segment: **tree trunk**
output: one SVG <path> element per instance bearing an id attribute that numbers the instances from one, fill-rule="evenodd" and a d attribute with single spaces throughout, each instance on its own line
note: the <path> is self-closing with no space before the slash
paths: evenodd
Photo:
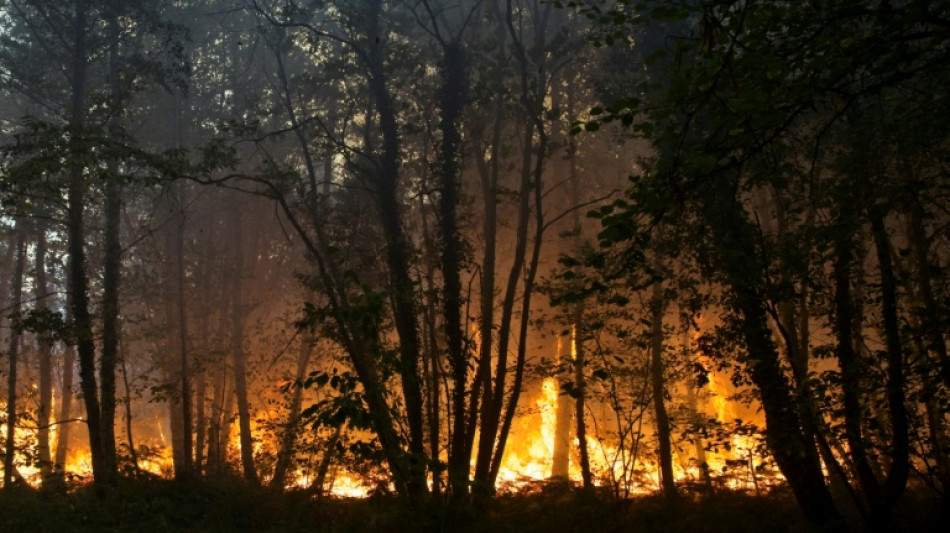
<path id="1" fill-rule="evenodd" d="M 449 456 L 449 481 L 454 498 L 461 498 L 468 493 L 470 459 L 465 453 L 464 436 L 466 416 L 466 393 L 469 359 L 465 349 L 461 320 L 461 280 L 462 244 L 457 222 L 457 206 L 459 201 L 461 144 L 460 120 L 465 102 L 466 69 L 464 52 L 460 40 L 443 44 L 443 62 L 441 68 L 441 119 L 439 127 L 442 137 L 439 174 L 441 190 L 439 208 L 442 251 L 443 311 L 445 333 L 448 355 L 451 362 L 453 383 L 452 401 L 453 433 Z"/>
<path id="2" fill-rule="evenodd" d="M 499 90 L 496 99 L 490 146 L 490 162 L 486 165 L 483 157 L 477 158 L 482 194 L 483 211 L 482 226 L 484 249 L 481 265 L 479 335 L 480 340 L 478 365 L 470 396 L 468 419 L 454 418 L 453 447 L 461 447 L 463 451 L 457 452 L 470 462 L 474 438 L 474 424 L 479 414 L 479 400 L 491 398 L 491 365 L 494 341 L 494 328 L 497 240 L 498 225 L 497 216 L 498 185 L 502 144 L 501 137 L 505 98 Z M 503 63 L 507 52 L 504 45 L 506 33 L 503 26 L 498 24 L 498 46 L 497 60 L 499 65 Z M 496 78 L 497 87 L 501 87 L 503 78 L 500 73 Z M 467 422 L 472 424 L 471 431 L 466 426 Z"/>
<path id="3" fill-rule="evenodd" d="M 479 427 L 479 438 L 475 474 L 475 483 L 489 493 L 494 489 L 490 479 L 491 464 L 506 394 L 506 384 L 508 369 L 508 356 L 515 303 L 517 298 L 517 290 L 522 274 L 527 253 L 528 233 L 531 217 L 530 203 L 532 188 L 531 180 L 536 126 L 529 108 L 527 58 L 521 63 L 525 120 L 522 136 L 522 165 L 520 171 L 521 177 L 518 196 L 518 213 L 515 248 L 503 298 L 497 345 L 497 358 L 493 385 L 489 379 L 483 385 L 481 417 Z M 487 368 L 490 374 L 490 364 L 486 364 Z"/>
<path id="4" fill-rule="evenodd" d="M 560 370 L 568 368 L 571 352 L 572 340 L 569 334 L 562 333 L 559 337 L 558 364 L 559 374 L 557 378 L 557 395 L 554 441 L 552 447 L 552 463 L 551 478 L 567 481 L 569 477 L 569 464 L 571 443 L 570 434 L 571 417 L 572 413 L 570 396 L 564 393 L 562 386 L 568 384 L 569 380 L 564 378 L 569 375 L 565 371 L 562 378 Z"/>
<path id="5" fill-rule="evenodd" d="M 101 355 L 99 364 L 101 424 L 100 428 L 102 445 L 104 482 L 110 485 L 116 485 L 118 473 L 115 431 L 116 391 L 116 372 L 119 337 L 119 295 L 121 260 L 120 224 L 121 208 L 121 186 L 118 182 L 118 164 L 112 160 L 107 162 L 109 181 L 105 184 L 103 284 L 102 289 L 102 326 Z M 111 90 L 112 122 L 118 116 L 120 103 L 118 73 L 118 45 L 119 37 L 118 14 L 111 12 L 108 20 L 109 46 L 109 74 Z"/>
<path id="6" fill-rule="evenodd" d="M 207 444 L 207 424 L 206 401 L 205 397 L 207 385 L 206 383 L 207 377 L 206 367 L 203 365 L 197 371 L 195 390 L 195 459 L 193 467 L 195 474 L 201 478 L 205 463 L 205 448 Z"/>
<path id="7" fill-rule="evenodd" d="M 235 394 L 237 402 L 240 436 L 240 454 L 244 477 L 248 482 L 257 485 L 259 481 L 254 462 L 250 409 L 247 385 L 247 368 L 243 332 L 245 317 L 243 298 L 244 255 L 243 232 L 240 207 L 235 203 L 230 212 L 232 239 L 231 254 L 234 266 L 231 283 L 231 351 L 233 362 Z"/>
<path id="8" fill-rule="evenodd" d="M 588 447 L 585 412 L 586 390 L 586 363 L 585 340 L 586 334 L 584 316 L 584 301 L 578 301 L 574 306 L 573 332 L 575 380 L 574 385 L 576 395 L 575 417 L 577 428 L 576 432 L 579 450 L 579 458 L 584 490 L 593 490 L 593 484 Z M 574 253 L 580 256 L 584 253 L 584 242 L 580 214 L 580 205 L 582 193 L 576 158 L 577 152 L 576 141 L 572 135 L 567 139 L 569 166 L 569 177 L 571 192 L 571 210 L 573 222 Z M 573 82 L 568 89 L 567 97 L 568 101 L 567 106 L 570 123 L 575 121 L 575 88 Z M 559 102 L 555 101 L 554 107 L 559 107 Z M 581 289 L 576 285 L 572 290 Z"/>
<path id="9" fill-rule="evenodd" d="M 320 496 L 324 496 L 324 488 L 329 468 L 335 455 L 336 446 L 340 438 L 342 431 L 342 425 L 336 427 L 333 435 L 326 443 L 324 454 L 317 469 L 317 473 L 312 487 L 319 491 Z"/>
<path id="10" fill-rule="evenodd" d="M 50 336 L 51 332 L 41 332 L 38 339 L 39 347 L 38 355 L 39 371 L 39 382 L 37 416 L 37 452 L 43 484 L 47 484 L 53 471 L 52 457 L 50 443 L 50 430 L 51 412 L 53 397 L 52 354 L 53 342 Z M 47 299 L 51 296 L 47 278 L 46 263 L 47 248 L 46 229 L 45 224 L 41 223 L 37 229 L 37 237 L 34 262 L 35 268 L 35 308 L 40 314 L 49 310 Z"/>
<path id="11" fill-rule="evenodd" d="M 177 193 L 176 233 L 174 246 L 175 250 L 175 271 L 177 335 L 176 342 L 180 373 L 180 388 L 182 431 L 182 457 L 183 461 L 181 474 L 187 477 L 193 475 L 193 433 L 192 410 L 192 395 L 190 379 L 190 366 L 188 344 L 188 318 L 186 312 L 186 297 L 184 257 L 185 253 L 186 223 L 185 207 L 186 203 L 184 183 L 180 181 L 176 185 Z"/>
<path id="12" fill-rule="evenodd" d="M 437 502 L 440 498 L 442 491 L 444 468 L 440 457 L 441 443 L 441 405 L 442 383 L 441 351 L 437 335 L 438 328 L 436 316 L 439 312 L 435 275 L 437 266 L 436 261 L 428 260 L 425 264 L 425 283 L 424 287 L 425 303 L 422 308 L 423 368 L 423 377 L 426 384 L 426 413 L 428 424 L 428 439 L 432 493 Z M 423 241 L 425 250 L 433 250 L 435 246 L 429 232 L 428 208 L 424 199 L 420 194 L 419 201 L 419 211 L 422 223 Z M 456 441 L 453 433 L 449 438 L 449 450 Z M 453 423 L 449 413 L 449 426 Z M 423 160 L 429 155 L 424 151 Z M 464 446 L 464 437 L 461 444 Z"/>
<path id="13" fill-rule="evenodd" d="M 517 353 L 514 370 L 514 377 L 498 436 L 491 463 L 489 484 L 494 487 L 504 454 L 509 433 L 516 411 L 522 387 L 527 356 L 529 319 L 531 310 L 532 297 L 540 259 L 540 253 L 546 227 L 543 208 L 542 179 L 545 167 L 544 162 L 548 148 L 547 135 L 539 123 L 538 132 L 539 139 L 534 170 L 534 213 L 535 231 L 531 254 L 524 279 L 517 344 Z"/>
<path id="14" fill-rule="evenodd" d="M 119 241 L 119 221 L 121 206 L 121 191 L 118 183 L 110 183 L 106 185 L 105 234 L 105 250 L 103 280 L 103 296 L 102 309 L 103 323 L 101 353 L 99 369 L 100 378 L 101 437 L 103 452 L 103 471 L 106 476 L 105 482 L 114 486 L 118 475 L 117 465 L 115 428 L 116 396 L 116 371 L 119 336 L 119 325 L 118 321 L 119 305 L 118 301 L 121 263 L 121 245 Z"/>
<path id="15" fill-rule="evenodd" d="M 75 357 L 75 352 L 72 345 L 65 345 L 62 368 L 62 382 L 60 411 L 58 419 L 61 422 L 57 425 L 56 438 L 56 446 L 54 458 L 54 469 L 57 479 L 62 480 L 68 455 L 71 423 L 62 423 L 72 418 L 73 404 L 73 388 Z M 67 322 L 70 317 L 67 313 Z M 67 308 L 71 307 L 67 303 Z"/>
<path id="16" fill-rule="evenodd" d="M 725 276 L 726 285 L 733 295 L 731 305 L 734 311 L 741 319 L 741 330 L 748 355 L 747 367 L 753 382 L 759 390 L 767 424 L 766 437 L 767 443 L 807 520 L 818 526 L 836 530 L 842 527 L 840 518 L 825 484 L 820 464 L 806 448 L 813 445 L 801 430 L 801 422 L 789 384 L 782 370 L 766 317 L 766 304 L 762 294 L 764 283 L 764 267 L 757 252 L 753 230 L 729 180 L 723 176 L 721 182 L 706 190 L 703 198 L 702 213 L 713 234 L 713 241 L 718 253 L 718 265 Z"/>
<path id="17" fill-rule="evenodd" d="M 123 357 L 121 358 L 120 365 L 124 388 L 124 401 L 126 438 L 133 470 L 137 475 L 141 473 L 139 465 L 138 453 L 135 447 L 132 425 L 133 424 L 132 407 L 131 388 L 127 370 L 127 362 L 125 358 L 126 353 L 123 348 Z"/>
<path id="18" fill-rule="evenodd" d="M 398 366 L 406 412 L 408 431 L 408 467 L 405 492 L 412 499 L 417 499 L 426 494 L 425 455 L 423 402 L 419 374 L 419 358 L 421 345 L 416 320 L 417 314 L 414 299 L 414 282 L 409 270 L 408 261 L 410 249 L 402 227 L 398 198 L 400 146 L 395 112 L 378 45 L 370 55 L 370 88 L 378 114 L 383 140 L 383 147 L 375 178 L 377 205 L 386 245 L 386 258 L 393 295 L 393 318 L 399 339 L 399 357 Z M 378 1 L 375 1 L 369 36 L 380 35 L 378 25 L 379 10 Z"/>
<path id="19" fill-rule="evenodd" d="M 665 309 L 665 301 L 662 281 L 658 280 L 653 283 L 651 305 L 651 352 L 650 379 L 652 390 L 652 396 L 657 432 L 658 452 L 662 490 L 666 501 L 676 500 L 677 494 L 673 470 L 673 462 L 671 440 L 671 427 L 665 403 L 665 368 L 663 359 L 664 345 L 663 321 Z M 654 267 L 658 273 L 662 266 L 659 252 L 655 249 Z M 657 239 L 661 238 L 657 231 Z"/>
<path id="20" fill-rule="evenodd" d="M 929 243 L 923 221 L 925 213 L 919 199 L 915 199 L 914 205 L 910 209 L 908 224 L 909 228 L 909 236 L 917 282 L 918 293 L 923 304 L 923 313 L 920 318 L 928 343 L 927 348 L 935 362 L 944 386 L 950 390 L 950 361 L 939 317 L 943 316 L 942 312 L 933 293 L 932 280 L 933 269 L 929 257 Z"/>
<path id="21" fill-rule="evenodd" d="M 9 342 L 7 384 L 8 390 L 6 410 L 6 425 L 4 467 L 4 489 L 10 489 L 14 480 L 15 434 L 17 423 L 17 369 L 21 332 L 18 322 L 21 314 L 25 256 L 25 233 L 22 227 L 22 221 L 16 221 L 16 256 L 12 287 L 12 303 L 10 307 L 11 331 Z"/>
<path id="22" fill-rule="evenodd" d="M 67 226 L 69 265 L 69 285 L 71 293 L 71 312 L 80 372 L 81 389 L 86 411 L 86 421 L 94 482 L 99 496 L 104 498 L 109 477 L 103 450 L 98 385 L 96 375 L 96 349 L 89 304 L 89 282 L 85 249 L 86 243 L 84 213 L 86 198 L 86 184 L 82 162 L 87 158 L 81 139 L 85 125 L 86 73 L 87 66 L 86 31 L 88 12 L 88 0 L 74 0 L 72 58 L 71 73 L 71 110 L 69 126 L 72 131 L 70 151 L 71 161 L 67 194 Z"/>
<path id="23" fill-rule="evenodd" d="M 862 365 L 854 346 L 855 335 L 853 328 L 855 321 L 851 290 L 853 255 L 852 225 L 846 221 L 837 228 L 839 235 L 835 242 L 833 272 L 835 283 L 834 307 L 835 313 L 836 355 L 841 369 L 845 433 L 851 458 L 861 490 L 867 500 L 871 518 L 869 525 L 872 529 L 878 527 L 888 528 L 890 513 L 881 493 L 879 484 L 867 455 L 862 428 L 863 412 L 861 401 L 861 377 L 863 373 Z"/>
<path id="24" fill-rule="evenodd" d="M 299 420 L 302 403 L 303 383 L 314 346 L 313 335 L 309 332 L 304 334 L 300 341 L 300 346 L 297 361 L 292 397 L 278 452 L 273 476 L 270 482 L 270 487 L 279 490 L 283 490 L 294 456 L 294 448 L 300 428 Z"/>
<path id="25" fill-rule="evenodd" d="M 541 208 L 542 193 L 541 188 L 541 175 L 543 168 L 542 162 L 544 150 L 538 150 L 539 160 L 535 168 L 534 209 L 535 228 L 534 243 L 531 248 L 531 258 L 528 262 L 528 270 L 524 280 L 524 293 L 521 299 L 521 321 L 518 332 L 518 353 L 515 362 L 515 376 L 511 386 L 511 392 L 501 423 L 501 428 L 498 433 L 498 441 L 495 445 L 495 452 L 492 458 L 490 486 L 494 486 L 501 466 L 501 461 L 505 456 L 505 449 L 518 406 L 518 400 L 521 396 L 521 387 L 524 381 L 525 364 L 528 356 L 528 327 L 530 323 L 531 309 L 531 297 L 534 293 L 534 282 L 537 277 L 545 226 L 544 219 L 544 212 Z"/>
<path id="26" fill-rule="evenodd" d="M 223 359 L 218 365 L 211 408 L 211 419 L 209 423 L 208 438 L 207 466 L 206 470 L 207 474 L 221 475 L 225 470 L 227 448 L 229 433 L 233 394 L 231 393 L 228 378 L 229 368 Z"/>
<path id="27" fill-rule="evenodd" d="M 573 363 L 575 374 L 574 378 L 576 434 L 578 442 L 579 456 L 579 465 L 581 470 L 583 487 L 587 491 L 593 489 L 593 483 L 586 432 L 585 411 L 586 386 L 585 367 L 585 358 L 583 338 L 584 332 L 581 314 L 578 306 L 577 318 L 573 326 L 573 333 L 572 337 L 574 357 Z"/>
<path id="28" fill-rule="evenodd" d="M 903 350 L 901 344 L 897 303 L 897 282 L 892 263 L 890 243 L 882 214 L 873 214 L 871 220 L 881 278 L 882 315 L 883 327 L 887 349 L 887 379 L 886 383 L 892 443 L 890 468 L 885 478 L 883 489 L 886 504 L 891 507 L 898 501 L 906 487 L 910 469 L 909 460 L 910 445 L 909 440 L 909 425 L 907 411 L 905 405 L 905 382 Z"/>
<path id="29" fill-rule="evenodd" d="M 410 454 L 406 454 L 385 397 L 375 358 L 379 351 L 378 331 L 367 331 L 359 324 L 354 324 L 343 282 L 344 278 L 333 258 L 326 253 L 330 246 L 315 205 L 312 211 L 315 241 L 303 227 L 280 190 L 272 187 L 273 197 L 316 263 L 319 278 L 327 292 L 329 308 L 339 333 L 339 340 L 350 357 L 357 375 L 363 386 L 368 409 L 398 492 L 415 500 L 426 492 L 425 482 L 422 399 L 421 388 L 417 375 L 419 346 L 412 300 L 412 283 L 405 260 L 407 251 L 399 220 L 396 186 L 398 175 L 399 143 L 394 111 L 384 75 L 380 47 L 379 17 L 382 5 L 376 0 L 371 3 L 366 17 L 368 41 L 375 42 L 370 52 L 358 45 L 354 45 L 370 71 L 370 91 L 378 108 L 384 139 L 377 179 L 377 199 L 387 245 L 387 260 L 394 289 L 394 314 L 400 341 L 400 372 L 409 420 Z M 313 191 L 318 189 L 316 175 L 307 141 L 299 132 L 298 139 Z M 281 59 L 278 55 L 279 74 L 286 107 L 293 126 L 299 131 Z"/>

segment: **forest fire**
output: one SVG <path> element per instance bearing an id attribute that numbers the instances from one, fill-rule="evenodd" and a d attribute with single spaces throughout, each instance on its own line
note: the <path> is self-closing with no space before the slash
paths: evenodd
<path id="1" fill-rule="evenodd" d="M 0 440 L 3 458 L 0 505 L 37 495 L 59 502 L 90 492 L 103 499 L 167 490 L 173 506 L 212 501 L 214 491 L 265 495 L 266 506 L 301 505 L 319 514 L 384 504 L 433 507 L 433 515 L 554 495 L 603 502 L 661 502 L 664 507 L 730 498 L 792 508 L 811 530 L 897 529 L 899 513 L 924 500 L 950 509 L 950 64 L 950 3 L 929 0 L 773 2 L 762 10 L 745 1 L 350 0 L 0 1 Z M 164 525 L 170 530 L 226 530 L 203 508 Z M 274 515 L 261 508 L 227 524 L 268 530 Z M 87 530 L 125 530 L 124 518 Z M 0 514 L 0 531 L 25 527 Z"/>
<path id="2" fill-rule="evenodd" d="M 512 443 L 508 448 L 499 471 L 498 479 L 501 490 L 516 493 L 523 490 L 534 490 L 538 484 L 551 478 L 556 435 L 559 397 L 564 396 L 555 377 L 543 380 L 535 396 L 526 402 L 528 408 L 513 422 Z M 733 432 L 726 436 L 699 443 L 703 451 L 681 447 L 674 468 L 678 482 L 702 480 L 703 476 L 697 455 L 704 459 L 711 478 L 718 486 L 733 490 L 760 491 L 781 482 L 782 478 L 763 453 L 761 440 L 752 435 L 741 432 Z M 626 482 L 630 494 L 648 494 L 656 491 L 659 485 L 659 465 L 648 455 L 636 465 L 625 465 L 622 458 L 623 451 L 596 439 L 588 442 L 597 485 L 607 486 Z M 364 498 L 376 489 L 376 482 L 349 470 L 344 465 L 336 465 L 328 472 L 325 488 L 327 493 L 337 497 Z M 170 443 L 165 441 L 164 430 L 160 422 L 156 427 L 160 440 L 159 445 L 137 459 L 134 467 L 140 472 L 170 479 L 174 471 Z M 711 415 L 720 423 L 736 421 L 741 408 L 728 399 L 729 386 L 713 373 L 707 385 Z M 89 481 L 92 477 L 92 465 L 88 448 L 70 449 L 64 471 L 71 479 Z M 254 424 L 254 450 L 256 455 L 276 449 L 278 443 L 270 441 L 260 421 Z M 240 441 L 238 424 L 235 420 L 229 427 L 228 452 L 229 461 L 236 465 L 240 462 Z M 289 486 L 304 490 L 310 489 L 314 481 L 313 472 L 296 471 Z M 568 473 L 570 481 L 578 483 L 581 477 L 577 456 L 578 441 L 574 439 L 570 444 L 572 450 Z M 23 464 L 19 468 L 20 475 L 35 487 L 41 484 L 40 468 Z M 31 440 L 33 434 L 26 428 L 19 428 L 18 439 L 25 442 Z"/>

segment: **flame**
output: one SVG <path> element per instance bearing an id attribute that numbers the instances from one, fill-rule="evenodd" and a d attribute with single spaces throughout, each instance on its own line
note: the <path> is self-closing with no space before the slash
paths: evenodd
<path id="1" fill-rule="evenodd" d="M 768 457 L 764 456 L 760 435 L 755 435 L 748 424 L 742 425 L 740 419 L 759 420 L 760 415 L 732 399 L 736 390 L 726 377 L 710 370 L 708 383 L 699 391 L 688 391 L 690 409 L 704 419 L 715 419 L 722 427 L 718 440 L 708 436 L 677 436 L 695 444 L 696 450 L 691 454 L 688 446 L 674 446 L 674 476 L 678 482 L 703 479 L 702 461 L 717 486 L 739 490 L 755 490 L 784 481 Z M 560 390 L 558 377 L 547 377 L 526 404 L 523 414 L 515 418 L 497 480 L 501 490 L 518 491 L 551 477 L 559 417 L 573 435 L 574 402 Z M 652 441 L 648 421 L 644 425 L 637 456 L 630 445 L 625 450 L 610 441 L 609 428 L 600 436 L 596 425 L 589 429 L 588 442 L 592 472 L 598 485 L 624 486 L 628 493 L 638 494 L 655 492 L 660 486 L 658 463 L 650 449 Z M 366 497 L 383 482 L 340 465 L 333 465 L 328 473 L 325 485 L 328 493 L 336 497 L 357 498 Z M 275 456 L 279 440 L 274 428 L 279 427 L 285 414 L 277 410 L 256 413 L 252 425 L 253 452 L 257 460 Z M 140 441 L 158 443 L 138 457 L 138 469 L 160 476 L 172 476 L 172 453 L 165 436 L 163 420 L 156 420 L 157 435 Z M 90 480 L 92 473 L 91 457 L 87 448 L 78 447 L 70 451 L 64 469 L 69 474 Z M 233 465 L 240 465 L 240 434 L 238 420 L 233 420 L 228 429 L 228 455 Z M 570 437 L 567 476 L 573 483 L 582 479 L 577 457 L 579 443 Z M 312 469 L 302 468 L 292 474 L 291 487 L 310 488 L 315 481 Z M 27 458 L 18 456 L 18 471 L 32 484 L 40 484 L 40 469 L 27 464 Z M 16 441 L 26 443 L 35 438 L 35 429 L 17 428 Z M 60 433 L 54 425 L 50 432 L 52 450 Z M 570 358 L 576 357 L 575 334 L 572 327 Z M 696 358 L 708 368 L 713 367 L 699 353 Z M 589 406 L 597 405 L 597 397 L 590 397 Z M 561 338 L 556 353 L 561 354 Z"/>
<path id="2" fill-rule="evenodd" d="M 533 403 L 534 409 L 527 415 L 515 421 L 509 440 L 513 445 L 507 447 L 497 479 L 501 484 L 517 488 L 549 477 L 553 461 L 553 451 L 557 419 L 557 408 L 559 392 L 558 384 L 556 378 L 546 378 L 542 385 L 540 395 Z"/>

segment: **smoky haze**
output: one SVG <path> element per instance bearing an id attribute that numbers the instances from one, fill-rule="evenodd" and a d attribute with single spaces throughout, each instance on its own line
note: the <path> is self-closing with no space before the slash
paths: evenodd
<path id="1" fill-rule="evenodd" d="M 66 491 L 88 483 L 104 498 L 126 478 L 233 482 L 325 497 L 396 493 L 410 502 L 483 502 L 499 493 L 530 493 L 553 483 L 623 499 L 657 493 L 668 502 L 727 490 L 763 496 L 785 491 L 813 526 L 841 525 L 853 507 L 866 523 L 894 524 L 894 510 L 907 490 L 947 495 L 947 414 L 945 129 L 946 12 L 928 2 L 860 3 L 863 10 L 778 5 L 753 15 L 746 2 L 332 1 L 224 0 L 165 2 L 0 0 L 0 287 L 4 376 L 4 484 Z M 901 43 L 904 56 L 891 54 L 885 43 Z M 852 496 L 846 513 L 836 492 Z"/>

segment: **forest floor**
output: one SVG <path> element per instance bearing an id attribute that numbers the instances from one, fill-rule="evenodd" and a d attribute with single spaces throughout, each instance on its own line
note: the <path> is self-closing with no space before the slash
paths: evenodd
<path id="1" fill-rule="evenodd" d="M 304 492 L 278 493 L 264 489 L 255 489 L 234 481 L 187 486 L 174 482 L 155 480 L 143 482 L 124 480 L 118 491 L 101 501 L 88 486 L 65 493 L 50 494 L 28 489 L 0 490 L 0 533 L 65 532 L 324 532 L 406 532 L 425 531 L 510 533 L 545 532 L 728 533 L 779 532 L 810 532 L 790 495 L 784 490 L 761 496 L 725 492 L 713 495 L 685 497 L 671 506 L 658 497 L 640 497 L 624 500 L 554 486 L 540 487 L 527 493 L 498 496 L 477 507 L 473 506 L 448 512 L 444 508 L 410 511 L 405 504 L 390 497 L 314 500 Z M 937 499 L 909 496 L 898 510 L 899 532 L 946 531 Z"/>

